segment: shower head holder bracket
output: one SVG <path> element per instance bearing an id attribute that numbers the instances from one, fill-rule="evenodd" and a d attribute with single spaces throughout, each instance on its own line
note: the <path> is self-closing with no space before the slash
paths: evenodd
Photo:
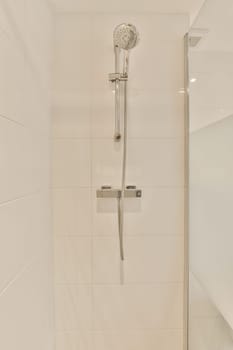
<path id="1" fill-rule="evenodd" d="M 110 73 L 109 76 L 109 81 L 111 82 L 122 81 L 126 81 L 128 80 L 128 76 L 127 74 L 117 73 Z"/>

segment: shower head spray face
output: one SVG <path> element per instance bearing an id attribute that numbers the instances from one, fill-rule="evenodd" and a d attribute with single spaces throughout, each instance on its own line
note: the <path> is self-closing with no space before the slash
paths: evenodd
<path id="1" fill-rule="evenodd" d="M 113 34 L 114 44 L 116 46 L 120 48 L 125 50 L 129 50 L 135 47 L 137 44 L 139 40 L 139 36 L 137 30 L 135 26 L 131 24 L 122 23 L 116 27 Z"/>

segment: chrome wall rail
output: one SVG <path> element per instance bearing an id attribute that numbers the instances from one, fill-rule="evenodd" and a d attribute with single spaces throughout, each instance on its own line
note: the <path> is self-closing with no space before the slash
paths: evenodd
<path id="1" fill-rule="evenodd" d="M 118 204 L 118 226 L 120 246 L 120 255 L 122 262 L 124 259 L 124 246 L 123 242 L 124 224 L 124 201 L 125 197 L 136 198 L 140 198 L 143 192 L 131 186 L 127 188 L 126 183 L 127 144 L 127 130 L 128 108 L 128 87 L 127 83 L 128 79 L 129 63 L 129 50 L 133 49 L 138 44 L 139 36 L 136 28 L 134 25 L 126 23 L 122 23 L 115 28 L 113 35 L 113 39 L 115 58 L 115 72 L 108 75 L 108 78 L 111 83 L 115 83 L 115 125 L 114 142 L 122 142 L 122 163 L 121 184 L 120 189 L 113 189 L 108 186 L 103 186 L 101 189 L 97 190 L 97 198 L 117 198 Z M 121 54 L 123 57 L 123 65 L 122 65 Z M 121 118 L 123 122 L 123 128 L 121 125 Z M 121 103 L 123 108 L 121 112 Z"/>

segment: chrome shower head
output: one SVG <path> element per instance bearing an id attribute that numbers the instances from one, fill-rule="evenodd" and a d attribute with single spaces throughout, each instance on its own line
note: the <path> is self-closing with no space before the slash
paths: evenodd
<path id="1" fill-rule="evenodd" d="M 135 47 L 137 44 L 139 40 L 139 36 L 137 30 L 135 26 L 131 24 L 122 23 L 116 27 L 113 34 L 114 44 L 116 46 L 120 48 L 125 50 L 129 50 Z"/>

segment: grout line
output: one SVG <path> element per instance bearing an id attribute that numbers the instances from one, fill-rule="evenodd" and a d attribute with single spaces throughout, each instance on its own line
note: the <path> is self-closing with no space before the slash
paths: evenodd
<path id="1" fill-rule="evenodd" d="M 9 280 L 11 281 L 7 283 L 0 292 L 0 296 L 1 298 L 4 294 L 11 286 L 12 285 L 19 279 L 22 274 L 23 276 L 23 273 L 32 265 L 27 265 L 14 276 L 13 279 Z"/>
<path id="2" fill-rule="evenodd" d="M 94 340 L 93 331 L 95 327 L 94 317 L 95 311 L 94 285 L 94 212 L 93 208 L 94 206 L 94 202 L 92 192 L 92 190 L 90 190 L 90 195 L 91 211 L 90 215 L 91 225 L 91 237 L 92 235 L 91 242 L 91 275 L 92 281 L 91 279 L 92 284 L 91 289 L 91 332 L 92 330 L 91 339 L 91 345 L 94 350 Z M 90 94 L 90 106 L 89 113 L 90 117 L 89 121 L 90 125 L 89 124 L 90 130 L 89 129 L 90 136 L 90 185 L 92 189 L 93 187 L 93 134 L 92 136 L 93 130 L 93 108 L 94 94 L 92 86 L 91 85 Z M 94 32 L 93 20 L 93 16 L 91 13 L 90 17 L 91 25 L 90 31 L 91 29 L 91 39 L 93 40 L 90 40 L 91 50 L 92 54 L 95 54 L 93 46 L 92 47 L 91 42 L 93 42 Z M 93 77 L 94 68 L 93 63 L 92 61 L 91 68 L 91 74 Z"/>
<path id="3" fill-rule="evenodd" d="M 82 189 L 89 189 L 94 190 L 100 187 L 102 185 L 97 184 L 93 185 L 93 184 L 90 186 L 85 186 L 73 185 L 55 186 L 50 187 L 50 190 L 61 190 Z M 172 186 L 166 185 L 144 185 L 140 184 L 137 186 L 139 186 L 143 189 L 163 189 L 180 190 L 184 190 L 184 185 L 176 185 L 178 186 L 170 185 Z M 114 184 L 113 185 L 114 187 Z"/>
<path id="4" fill-rule="evenodd" d="M 6 284 L 0 291 L 0 297 L 2 297 L 5 293 L 11 286 L 12 285 L 21 277 L 24 273 L 25 272 L 30 269 L 35 262 L 39 260 L 39 258 L 38 257 L 31 260 L 30 263 L 26 264 L 19 272 L 15 274 L 13 278 L 8 282 Z"/>
<path id="5" fill-rule="evenodd" d="M 118 328 L 120 329 L 112 328 L 107 328 L 109 329 L 103 328 L 96 328 L 92 329 L 88 328 L 77 328 L 59 329 L 55 329 L 56 334 L 57 333 L 74 333 L 85 332 L 94 334 L 95 333 L 100 333 L 125 332 L 150 332 L 162 332 L 160 331 L 167 332 L 183 332 L 183 328 L 180 327 L 168 328 L 163 327 L 159 328 L 160 327 L 154 328 L 143 328 L 139 327 L 141 328 Z"/>
<path id="6" fill-rule="evenodd" d="M 14 124 L 23 128 L 27 130 L 25 131 L 30 131 L 33 133 L 31 134 L 36 134 L 38 136 L 43 138 L 44 137 L 50 141 L 51 140 L 48 136 L 48 134 L 47 130 L 46 130 L 39 129 L 39 132 L 37 126 L 27 125 L 16 120 L 11 117 L 0 114 L 0 120 L 2 117 L 2 119 Z"/>
<path id="7" fill-rule="evenodd" d="M 28 194 L 18 197 L 4 201 L 0 202 L 0 206 L 3 206 L 8 204 L 12 202 L 18 201 L 22 199 L 28 198 L 33 196 L 41 194 L 47 192 L 45 191 L 38 191 Z M 49 193 L 49 190 L 48 191 Z"/>
<path id="8" fill-rule="evenodd" d="M 158 281 L 150 282 L 146 281 L 124 282 L 124 284 L 123 286 L 135 286 L 133 285 L 140 286 L 155 286 L 153 287 L 160 286 L 170 285 L 172 286 L 183 285 L 184 280 L 179 280 L 177 281 Z M 61 282 L 55 281 L 55 284 L 58 286 L 93 286 L 91 287 L 98 286 L 111 286 L 122 287 L 122 284 L 119 280 L 119 282 L 108 282 L 110 283 L 104 282 L 89 282 L 84 283 L 80 282 Z"/>
<path id="9" fill-rule="evenodd" d="M 140 18 L 145 16 L 151 18 L 165 17 L 178 16 L 183 17 L 187 17 L 188 12 L 172 11 L 174 12 L 160 11 L 150 11 L 152 10 L 144 11 L 136 11 L 138 10 L 132 11 L 134 12 L 128 10 L 126 11 L 110 11 L 112 10 L 104 11 L 105 10 L 99 11 L 94 11 L 86 10 L 88 11 L 83 10 L 79 10 L 67 9 L 66 5 L 58 5 L 56 6 L 55 7 L 55 11 L 58 16 L 65 15 L 69 15 L 84 16 L 82 15 L 90 16 L 92 15 L 96 17 L 101 16 L 127 16 L 125 15 L 133 17 L 137 16 L 141 17 Z"/>
<path id="10" fill-rule="evenodd" d="M 17 121 L 10 117 L 8 117 L 4 115 L 0 114 L 0 118 L 4 119 L 17 125 L 22 127 L 26 127 L 25 126 L 23 123 Z"/>
<path id="11" fill-rule="evenodd" d="M 89 238 L 93 237 L 93 239 L 102 238 L 117 239 L 117 236 L 114 234 L 85 234 L 81 235 L 73 234 L 55 234 L 54 237 L 61 238 Z M 127 234 L 126 232 L 125 237 L 126 238 L 128 239 L 133 238 L 152 238 L 161 237 L 182 238 L 184 237 L 184 234 L 176 233 L 178 234 L 154 234 L 150 233 L 142 234 Z"/>
<path id="12" fill-rule="evenodd" d="M 113 329 L 92 329 L 94 330 L 88 329 L 80 329 L 82 328 L 75 329 L 69 328 L 71 329 L 64 329 L 62 330 L 58 329 L 57 328 L 56 333 L 79 333 L 80 331 L 84 331 L 88 333 L 94 332 L 95 333 L 110 333 L 117 332 L 117 333 L 121 332 L 125 333 L 139 331 L 140 333 L 141 329 L 144 333 L 144 331 L 157 332 L 162 332 L 160 331 L 166 332 L 183 331 L 183 328 L 177 328 L 179 327 L 175 328 L 135 328 Z"/>
<path id="13" fill-rule="evenodd" d="M 47 132 L 47 130 L 40 128 L 38 131 L 38 128 L 36 126 L 24 124 L 16 120 L 11 117 L 6 116 L 2 114 L 0 114 L 0 119 L 2 119 L 9 122 L 9 123 L 13 123 L 13 124 L 21 127 L 27 131 L 30 131 L 31 133 L 36 135 L 40 137 L 41 138 L 45 137 L 47 140 L 51 141 L 51 139 L 49 136 L 49 132 Z"/>
<path id="14" fill-rule="evenodd" d="M 83 136 L 77 137 L 79 136 L 54 136 L 50 139 L 52 139 L 52 141 L 82 141 L 86 140 L 97 141 L 113 141 L 112 137 L 96 136 L 95 137 Z M 178 141 L 183 140 L 183 135 L 181 134 L 182 135 L 172 136 L 129 136 L 128 139 L 134 141 L 155 141 L 168 140 L 166 141 L 172 140 L 176 140 Z"/>

